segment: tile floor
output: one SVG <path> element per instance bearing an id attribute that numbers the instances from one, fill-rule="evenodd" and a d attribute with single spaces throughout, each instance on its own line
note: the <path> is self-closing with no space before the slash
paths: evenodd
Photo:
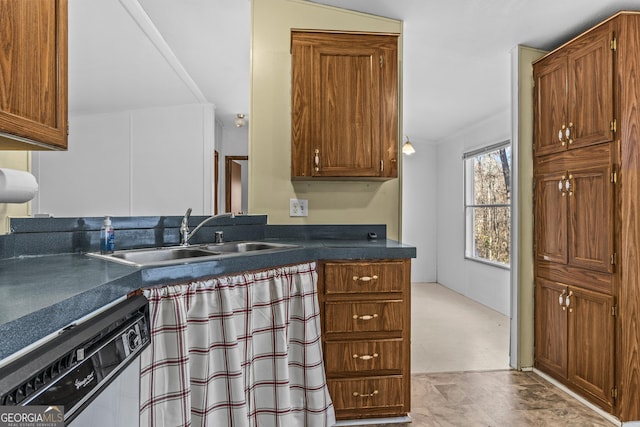
<path id="1" fill-rule="evenodd" d="M 510 370 L 508 366 L 509 318 L 435 283 L 415 283 L 412 287 L 412 424 L 379 424 L 374 427 L 392 426 L 397 427 L 518 427 L 523 426 L 568 427 L 603 426 L 610 427 L 615 425 L 534 373 Z M 415 327 L 419 325 L 429 325 L 429 327 Z"/>

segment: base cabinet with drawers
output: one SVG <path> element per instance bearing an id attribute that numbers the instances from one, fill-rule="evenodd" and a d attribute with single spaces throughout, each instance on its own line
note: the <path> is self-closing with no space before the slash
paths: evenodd
<path id="1" fill-rule="evenodd" d="M 351 419 L 406 416 L 410 409 L 410 259 L 397 260 L 325 261 L 320 264 L 318 287 L 322 325 L 323 349 L 329 390 L 338 420 Z"/>

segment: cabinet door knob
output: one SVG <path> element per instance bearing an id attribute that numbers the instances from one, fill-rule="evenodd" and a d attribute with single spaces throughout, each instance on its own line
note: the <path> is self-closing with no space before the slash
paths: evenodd
<path id="1" fill-rule="evenodd" d="M 572 128 L 574 127 L 574 123 L 572 122 L 570 122 L 568 127 L 566 128 L 565 133 L 565 138 L 569 145 L 573 143 L 573 139 L 571 138 L 572 134 Z"/>
<path id="2" fill-rule="evenodd" d="M 374 319 L 378 317 L 378 314 L 366 315 L 359 315 L 355 314 L 351 317 L 355 320 L 370 320 Z"/>
<path id="3" fill-rule="evenodd" d="M 353 281 L 357 281 L 368 282 L 372 280 L 377 280 L 378 278 L 377 274 L 372 276 L 353 276 Z"/>
<path id="4" fill-rule="evenodd" d="M 320 164 L 319 155 L 319 149 L 315 149 L 315 153 L 314 160 L 315 171 L 318 172 L 319 170 L 319 162 Z"/>
<path id="5" fill-rule="evenodd" d="M 571 300 L 570 299 L 573 295 L 573 291 L 570 291 L 568 295 L 566 296 L 565 301 L 565 307 L 569 308 L 571 304 Z M 572 309 L 570 309 L 570 312 L 572 312 Z"/>

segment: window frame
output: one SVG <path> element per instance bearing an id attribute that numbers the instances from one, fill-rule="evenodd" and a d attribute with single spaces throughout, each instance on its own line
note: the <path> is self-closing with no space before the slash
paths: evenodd
<path id="1" fill-rule="evenodd" d="M 496 151 L 502 148 L 511 147 L 510 154 L 510 159 L 511 171 L 513 171 L 513 152 L 511 140 L 506 140 L 489 145 L 476 149 L 464 152 L 462 158 L 463 162 L 463 180 L 464 186 L 463 193 L 464 249 L 464 259 L 504 269 L 510 270 L 511 266 L 511 262 L 512 248 L 510 247 L 508 264 L 473 255 L 474 241 L 475 236 L 473 232 L 474 217 L 472 212 L 476 208 L 509 208 L 509 244 L 511 244 L 512 221 L 511 220 L 513 199 L 510 194 L 509 203 L 483 204 L 467 203 L 474 198 L 470 198 L 468 192 L 470 188 L 474 188 L 474 172 L 469 170 L 473 162 L 468 161 L 476 157 Z M 510 180 L 512 185 L 513 180 L 511 175 Z"/>

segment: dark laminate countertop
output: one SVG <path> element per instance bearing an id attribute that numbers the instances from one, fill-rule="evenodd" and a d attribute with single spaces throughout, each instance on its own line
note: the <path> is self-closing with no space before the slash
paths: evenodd
<path id="1" fill-rule="evenodd" d="M 290 264 L 327 259 L 379 259 L 412 258 L 416 256 L 416 248 L 391 240 L 384 239 L 374 240 L 341 240 L 321 239 L 287 239 L 286 243 L 297 244 L 299 248 L 265 254 L 244 255 L 209 261 L 198 261 L 170 266 L 140 268 L 132 267 L 79 254 L 70 254 L 30 256 L 19 256 L 0 260 L 0 344 L 0 365 L 7 361 L 9 357 L 52 337 L 65 327 L 140 288 L 194 279 L 261 269 Z M 267 240 L 284 241 L 267 236 Z"/>

